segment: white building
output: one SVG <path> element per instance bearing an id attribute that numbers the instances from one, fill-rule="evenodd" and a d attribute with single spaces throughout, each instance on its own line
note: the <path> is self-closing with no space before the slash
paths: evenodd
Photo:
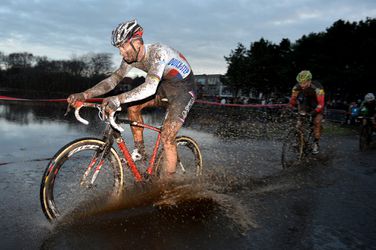
<path id="1" fill-rule="evenodd" d="M 224 75 L 218 74 L 203 74 L 201 75 L 195 75 L 195 81 L 197 82 L 199 89 L 199 96 L 210 98 L 219 97 L 232 97 L 232 92 L 230 87 L 222 83 L 221 78 Z"/>

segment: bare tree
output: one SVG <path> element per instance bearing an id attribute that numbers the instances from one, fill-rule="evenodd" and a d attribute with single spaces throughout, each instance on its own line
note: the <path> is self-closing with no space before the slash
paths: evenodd
<path id="1" fill-rule="evenodd" d="M 95 54 L 91 59 L 91 62 L 93 70 L 93 74 L 95 75 L 104 74 L 112 69 L 112 55 L 109 53 L 97 53 L 99 54 Z"/>
<path id="2" fill-rule="evenodd" d="M 90 54 L 83 55 L 79 60 L 85 63 L 86 67 L 85 68 L 85 74 L 89 77 L 105 74 L 110 71 L 112 70 L 112 55 L 109 53 L 97 53 L 99 54 L 92 53 L 88 53 Z"/>
<path id="3" fill-rule="evenodd" d="M 8 68 L 30 68 L 33 64 L 35 61 L 33 54 L 25 52 L 21 52 L 23 53 L 13 53 L 9 54 L 6 61 Z"/>
<path id="4" fill-rule="evenodd" d="M 6 67 L 5 60 L 6 57 L 4 53 L 0 51 L 0 70 L 4 70 L 6 68 L 5 65 Z"/>

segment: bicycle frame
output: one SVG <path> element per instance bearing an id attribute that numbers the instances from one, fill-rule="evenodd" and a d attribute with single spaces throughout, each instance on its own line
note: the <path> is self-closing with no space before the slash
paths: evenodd
<path id="1" fill-rule="evenodd" d="M 98 157 L 100 160 L 98 165 L 97 165 L 91 181 L 92 185 L 95 181 L 97 176 L 103 164 L 103 157 L 108 153 L 112 146 L 115 140 L 118 146 L 136 181 L 139 182 L 152 175 L 155 162 L 160 144 L 161 138 L 161 128 L 155 127 L 147 124 L 126 119 L 118 119 L 119 121 L 131 126 L 135 126 L 154 131 L 158 133 L 157 139 L 154 146 L 152 155 L 149 161 L 149 164 L 146 170 L 146 175 L 143 176 L 139 170 L 128 149 L 126 145 L 125 141 L 121 135 L 121 131 L 125 131 L 115 121 L 115 112 L 111 114 L 107 118 L 103 113 L 102 108 L 99 104 L 83 102 L 77 102 L 77 106 L 75 108 L 75 113 L 76 119 L 85 124 L 89 124 L 89 122 L 82 118 L 79 114 L 81 107 L 98 108 L 101 120 L 109 120 L 102 139 L 105 143 L 104 147 L 101 151 L 96 153 L 93 157 L 87 168 L 81 181 L 81 185 L 84 183 L 86 178 L 98 160 Z M 68 105 L 67 114 L 69 111 L 69 107 Z M 121 109 L 117 110 L 120 111 Z"/>
<path id="2" fill-rule="evenodd" d="M 157 155 L 158 150 L 160 145 L 161 137 L 161 129 L 153 126 L 138 122 L 127 120 L 125 120 L 127 124 L 129 122 L 131 126 L 135 126 L 145 128 L 154 131 L 158 133 L 157 138 L 157 139 L 154 146 L 152 155 L 150 159 L 149 160 L 149 164 L 146 170 L 146 172 L 149 176 L 153 173 L 153 169 Z M 119 137 L 116 137 L 116 133 L 114 134 L 115 136 L 116 142 L 124 157 L 126 161 L 136 180 L 136 181 L 140 181 L 144 180 L 139 170 L 136 165 L 135 161 L 133 160 L 131 155 L 126 145 L 125 141 L 119 133 Z"/>
<path id="3" fill-rule="evenodd" d="M 115 139 L 117 145 L 120 150 L 134 177 L 137 182 L 139 182 L 145 179 L 141 173 L 132 157 L 124 139 L 119 132 L 115 130 L 109 124 L 108 127 L 103 138 L 105 142 L 109 144 L 109 149 L 115 141 L 111 138 Z M 158 133 L 156 142 L 155 142 L 153 150 L 146 172 L 148 176 L 152 176 L 154 166 L 161 140 L 161 129 L 150 125 L 139 122 L 133 121 L 124 118 L 123 122 L 132 126 L 140 127 L 154 131 Z"/>

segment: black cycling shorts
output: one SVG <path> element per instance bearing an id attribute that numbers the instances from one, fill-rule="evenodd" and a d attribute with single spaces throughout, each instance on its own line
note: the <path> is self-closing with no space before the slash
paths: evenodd
<path id="1" fill-rule="evenodd" d="M 158 87 L 157 92 L 155 98 L 155 102 L 157 106 L 165 107 L 167 108 L 167 112 L 165 120 L 172 121 L 176 121 L 182 123 L 184 123 L 188 113 L 196 99 L 197 89 L 193 74 L 192 73 L 186 78 L 182 80 L 162 80 Z"/>

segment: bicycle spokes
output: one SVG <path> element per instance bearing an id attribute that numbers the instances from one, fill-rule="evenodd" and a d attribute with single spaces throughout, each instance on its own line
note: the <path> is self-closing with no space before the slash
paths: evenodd
<path id="1" fill-rule="evenodd" d="M 183 165 L 183 163 L 179 160 L 181 159 L 178 159 L 178 163 L 177 166 L 180 167 L 181 170 L 184 174 L 186 171 L 186 170 Z"/>
<path id="2" fill-rule="evenodd" d="M 202 158 L 201 153 L 196 142 L 191 138 L 185 136 L 181 136 L 176 138 L 177 146 L 177 159 L 176 172 L 177 176 L 182 175 L 186 177 L 193 177 L 198 176 L 202 174 Z M 164 161 L 164 158 L 163 149 L 162 149 L 158 156 L 155 166 L 155 172 L 156 176 L 161 175 Z"/>

